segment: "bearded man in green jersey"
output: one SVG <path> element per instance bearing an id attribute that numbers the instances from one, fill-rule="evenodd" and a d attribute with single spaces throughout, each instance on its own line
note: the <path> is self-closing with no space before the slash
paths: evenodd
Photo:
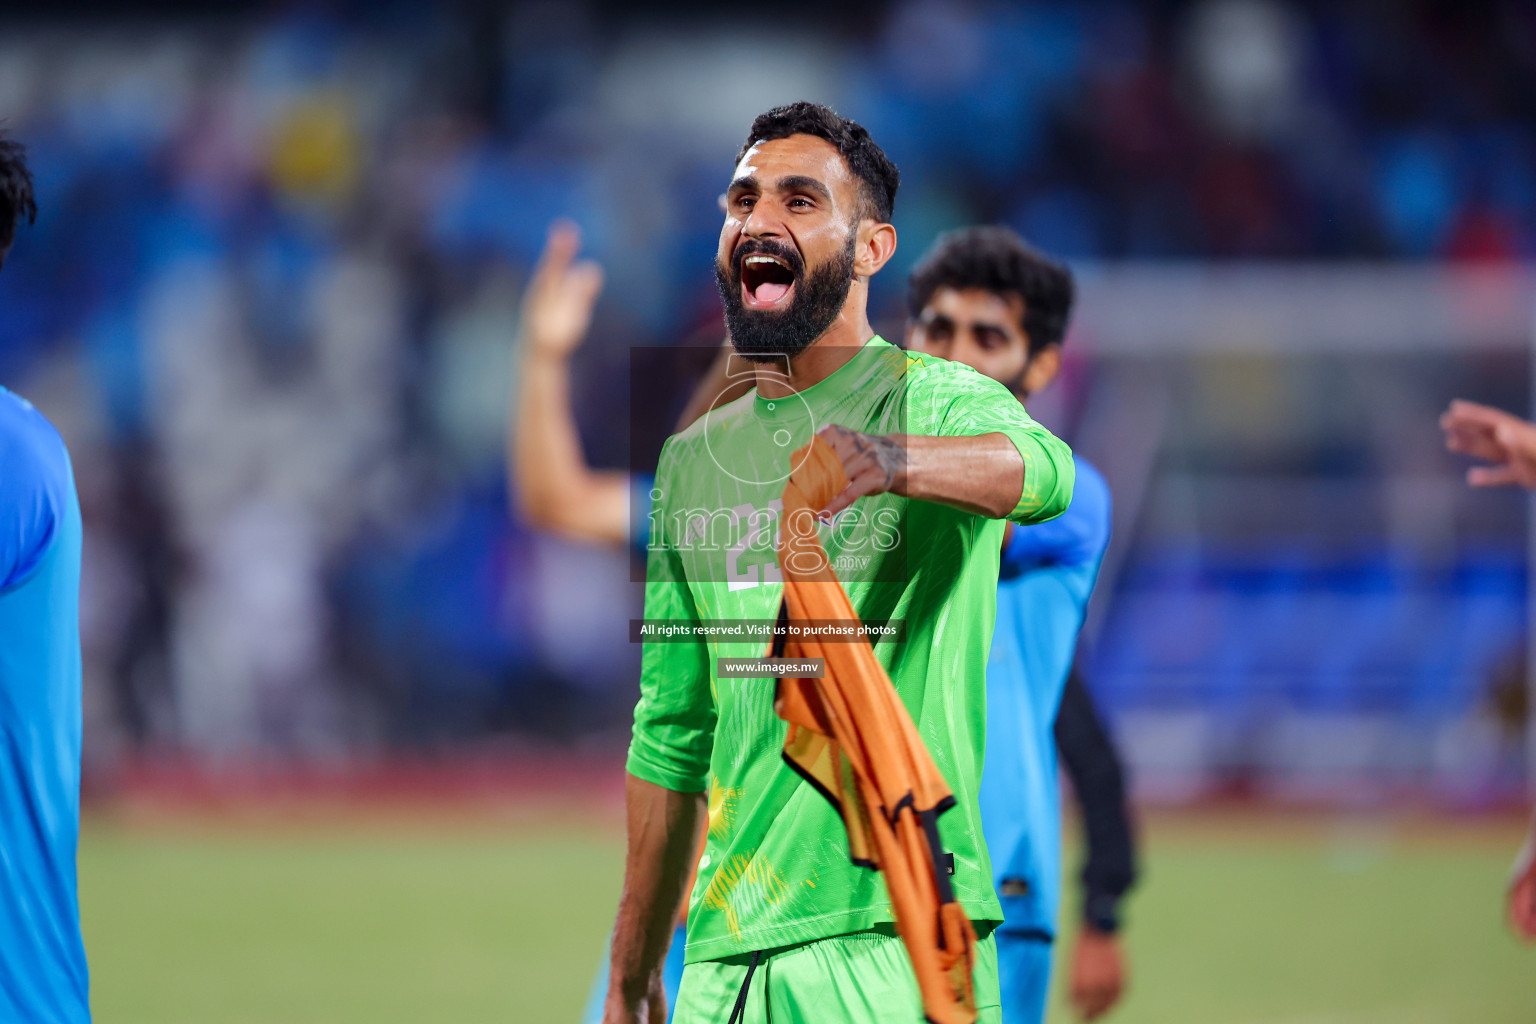
<path id="1" fill-rule="evenodd" d="M 1008 389 L 962 364 L 907 354 L 874 335 L 866 311 L 869 280 L 894 254 L 896 169 L 863 128 L 822 106 L 797 102 L 756 118 L 730 181 L 716 269 L 732 343 L 755 376 L 754 389 L 668 439 L 655 480 L 646 584 L 646 619 L 686 627 L 643 649 L 641 691 L 627 766 L 628 855 L 613 944 L 605 1024 L 660 1024 L 667 1019 L 660 972 L 702 828 L 708 833 L 689 905 L 687 959 L 674 1019 L 679 1024 L 920 1021 L 922 1008 L 881 875 L 850 860 L 844 823 L 833 806 L 781 760 L 785 723 L 774 714 L 772 679 L 721 677 L 721 662 L 764 655 L 762 638 L 706 634 L 716 620 L 773 621 L 783 592 L 775 557 L 778 512 L 792 453 L 817 433 L 836 449 L 850 484 L 826 508 L 823 545 L 861 620 L 900 620 L 905 639 L 874 647 L 956 800 L 937 822 L 941 846 L 953 856 L 951 887 L 980 936 L 975 982 L 982 1021 L 1001 1019 L 992 931 L 1002 919 L 976 807 L 985 729 L 985 677 L 1004 520 L 1026 525 L 1059 516 L 1070 501 L 1074 471 L 1069 448 L 1030 419 Z"/>

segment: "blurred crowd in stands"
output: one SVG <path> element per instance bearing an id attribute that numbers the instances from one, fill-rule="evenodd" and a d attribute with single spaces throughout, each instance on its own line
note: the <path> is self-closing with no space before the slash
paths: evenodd
<path id="1" fill-rule="evenodd" d="M 573 217 L 609 276 L 593 338 L 578 360 L 578 400 L 588 452 L 597 464 L 623 465 L 629 454 L 628 348 L 719 340 L 711 264 L 720 221 L 716 200 L 751 116 L 780 101 L 815 98 L 866 124 L 904 173 L 895 215 L 902 248 L 875 288 L 878 327 L 899 335 L 904 273 L 940 229 L 999 220 L 1068 260 L 1526 260 L 1536 253 L 1536 8 L 1524 3 L 961 3 L 933 0 L 823 10 L 791 27 L 766 13 L 549 2 L 507 5 L 362 5 L 343 15 L 314 6 L 96 22 L 33 15 L 0 31 L 0 119 L 31 150 L 42 214 L 0 275 L 0 380 L 36 401 L 70 440 L 86 513 L 87 763 L 165 752 L 217 760 L 338 758 L 546 738 L 621 737 L 635 686 L 626 620 L 639 611 L 625 556 L 570 547 L 531 535 L 508 516 L 503 443 L 521 283 L 553 217 Z M 1138 699 L 1142 639 L 1114 646 L 1112 614 L 1105 637 L 1110 708 Z M 1525 584 L 1505 574 L 1493 583 L 1517 635 Z"/>

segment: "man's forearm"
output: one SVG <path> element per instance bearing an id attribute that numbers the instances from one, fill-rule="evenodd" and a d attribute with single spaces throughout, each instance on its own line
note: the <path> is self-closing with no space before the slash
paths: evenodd
<path id="1" fill-rule="evenodd" d="M 703 794 L 671 791 L 630 774 L 626 776 L 628 843 L 624 886 L 613 937 L 608 1009 L 620 1011 L 619 1019 L 646 1019 L 635 1015 L 639 1007 L 651 1001 L 659 990 L 662 967 L 697 847 L 697 834 L 705 811 Z"/>
<path id="2" fill-rule="evenodd" d="M 518 394 L 509 450 L 513 454 L 512 474 L 517 486 L 518 498 L 526 513 L 551 500 L 562 489 L 569 488 L 584 466 L 570 401 L 570 376 L 567 360 L 531 349 L 523 353 L 518 374 Z"/>
<path id="3" fill-rule="evenodd" d="M 895 438 L 906 449 L 904 478 L 894 490 L 910 498 L 947 504 L 988 518 L 1006 518 L 1019 503 L 1024 483 L 1024 463 L 1015 444 L 1004 433 L 989 433 L 974 436 L 952 437 L 900 435 Z"/>

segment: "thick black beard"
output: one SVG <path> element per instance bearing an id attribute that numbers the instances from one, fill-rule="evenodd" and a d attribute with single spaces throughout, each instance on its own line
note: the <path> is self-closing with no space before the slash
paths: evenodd
<path id="1" fill-rule="evenodd" d="M 726 322 L 733 346 L 742 357 L 752 362 L 766 362 L 778 356 L 794 357 L 824 334 L 841 312 L 854 279 L 854 262 L 857 235 L 851 231 L 845 249 L 805 276 L 799 255 L 787 246 L 765 242 L 746 242 L 737 250 L 729 271 L 716 261 L 716 279 L 723 303 Z M 745 256 L 764 252 L 784 259 L 796 272 L 795 296 L 789 308 L 781 312 L 749 310 L 741 299 L 741 269 Z"/>

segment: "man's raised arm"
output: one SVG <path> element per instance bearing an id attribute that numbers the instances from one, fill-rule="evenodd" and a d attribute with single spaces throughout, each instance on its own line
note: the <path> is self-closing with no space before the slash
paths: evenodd
<path id="1" fill-rule="evenodd" d="M 521 317 L 522 357 L 517 370 L 515 414 L 508 426 L 509 478 L 513 481 L 518 510 L 529 524 L 573 540 L 620 544 L 628 541 L 630 480 L 627 472 L 591 469 L 582 451 L 571 404 L 570 357 L 586 335 L 602 280 L 602 271 L 595 263 L 575 261 L 580 237 L 573 225 L 555 224 L 523 301 Z"/>

